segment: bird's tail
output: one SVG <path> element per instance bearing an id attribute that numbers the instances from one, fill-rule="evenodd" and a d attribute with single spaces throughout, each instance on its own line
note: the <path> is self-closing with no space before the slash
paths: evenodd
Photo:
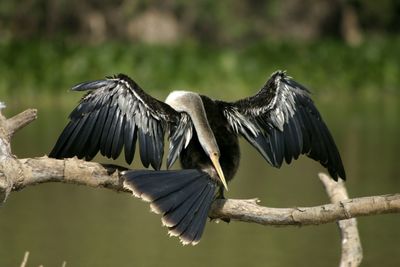
<path id="1" fill-rule="evenodd" d="M 147 170 L 131 171 L 126 171 L 123 173 L 124 183 L 124 187 L 132 191 L 134 195 L 150 203 L 151 210 L 156 213 L 162 215 L 162 222 L 164 226 L 168 227 L 170 236 L 178 236 L 183 244 L 190 244 L 195 245 L 200 241 L 207 219 L 209 210 L 217 192 L 217 185 L 207 173 L 194 169 L 189 169 L 185 170 L 178 170 L 156 171 Z"/>

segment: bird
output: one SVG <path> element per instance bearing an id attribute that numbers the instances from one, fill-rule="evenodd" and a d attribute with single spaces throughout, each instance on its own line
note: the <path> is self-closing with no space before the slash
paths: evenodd
<path id="1" fill-rule="evenodd" d="M 336 181 L 340 178 L 345 180 L 346 176 L 340 154 L 332 136 L 310 96 L 310 91 L 291 77 L 284 71 L 275 71 L 255 95 L 231 102 L 211 99 L 210 97 L 189 91 L 172 91 L 163 103 L 149 95 L 132 79 L 123 73 L 102 79 L 84 82 L 72 87 L 72 91 L 87 91 L 69 117 L 69 122 L 63 130 L 49 156 L 55 158 L 63 158 L 76 157 L 90 161 L 100 152 L 103 156 L 114 159 L 118 158 L 124 149 L 125 161 L 130 165 L 134 159 L 137 141 L 141 162 L 146 169 L 122 171 L 123 185 L 137 197 L 150 203 L 151 211 L 161 215 L 162 224 L 168 228 L 169 236 L 177 236 L 184 245 L 196 245 L 202 237 L 212 202 L 218 198 L 224 198 L 224 191 L 229 189 L 227 183 L 232 180 L 238 170 L 240 158 L 239 138 L 243 138 L 251 144 L 272 167 L 280 168 L 284 162 L 289 164 L 303 154 L 318 162 L 327 169 L 331 177 Z M 166 168 L 162 169 L 165 136 L 169 142 Z M 179 157 L 182 169 L 170 169 Z"/>

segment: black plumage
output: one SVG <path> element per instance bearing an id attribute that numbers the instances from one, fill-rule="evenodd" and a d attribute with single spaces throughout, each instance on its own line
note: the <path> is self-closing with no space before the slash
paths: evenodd
<path id="1" fill-rule="evenodd" d="M 333 179 L 345 178 L 345 173 L 340 155 L 331 134 L 310 97 L 308 90 L 281 71 L 274 73 L 258 93 L 253 96 L 234 102 L 213 100 L 205 96 L 183 91 L 173 91 L 164 104 L 145 93 L 132 79 L 122 74 L 102 80 L 81 83 L 71 89 L 78 91 L 90 90 L 70 115 L 70 120 L 49 156 L 59 158 L 76 156 L 90 160 L 100 151 L 102 155 L 115 159 L 124 151 L 126 162 L 130 164 L 134 158 L 136 142 L 138 141 L 140 158 L 145 167 L 151 166 L 156 170 L 125 171 L 123 175 L 125 187 L 129 189 L 137 196 L 151 203 L 152 210 L 162 215 L 163 224 L 169 228 L 169 234 L 179 236 L 183 244 L 196 244 L 201 238 L 212 201 L 217 197 L 223 197 L 223 185 L 233 178 L 239 165 L 240 154 L 238 142 L 238 137 L 242 136 L 259 151 L 269 164 L 279 169 L 283 162 L 289 163 L 303 154 L 319 162 L 327 168 Z M 165 134 L 169 139 L 169 149 L 167 159 L 167 168 L 169 169 L 179 156 L 183 170 L 160 170 L 163 156 Z"/>
<path id="2" fill-rule="evenodd" d="M 264 157 L 272 166 L 280 167 L 282 163 L 282 154 L 288 165 L 294 157 L 296 160 L 300 154 L 304 154 L 320 162 L 324 167 L 328 168 L 329 173 L 336 181 L 338 177 L 345 179 L 345 173 L 341 159 L 338 151 L 331 135 L 309 95 L 309 91 L 303 86 L 293 80 L 283 72 L 279 71 L 274 73 L 260 91 L 254 96 L 231 103 L 221 102 L 225 115 L 237 133 L 243 135 Z"/>
<path id="3" fill-rule="evenodd" d="M 203 232 L 208 213 L 208 209 L 212 202 L 218 185 L 211 179 L 207 173 L 194 169 L 186 169 L 188 170 L 170 171 L 160 171 L 156 172 L 147 170 L 135 171 L 130 171 L 125 174 L 125 178 L 126 186 L 131 189 L 134 195 L 146 201 L 151 203 L 151 210 L 156 213 L 162 215 L 162 222 L 169 230 L 169 235 L 179 236 L 183 244 L 195 244 L 199 242 Z"/>

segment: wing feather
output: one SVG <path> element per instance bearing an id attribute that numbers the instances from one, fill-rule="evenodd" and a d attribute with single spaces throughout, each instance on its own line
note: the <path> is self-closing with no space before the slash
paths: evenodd
<path id="1" fill-rule="evenodd" d="M 139 139 L 139 149 L 141 160 L 142 163 L 144 167 L 148 168 L 150 164 L 149 156 L 150 157 L 149 152 L 150 154 L 148 147 L 148 135 L 141 130 L 139 130 L 138 141 Z"/>
<path id="2" fill-rule="evenodd" d="M 89 115 L 87 120 L 86 127 L 81 131 L 83 132 L 79 139 L 79 143 L 78 141 L 76 145 L 79 149 L 79 147 L 84 147 L 84 149 L 80 150 L 78 155 L 77 156 L 81 158 L 84 157 L 88 146 L 89 146 L 89 142 L 87 142 L 90 137 L 93 133 L 93 130 L 97 120 L 99 114 L 99 110 L 96 110 Z"/>
<path id="3" fill-rule="evenodd" d="M 77 151 L 80 148 L 76 147 L 76 143 L 78 143 L 78 139 L 79 139 L 82 128 L 85 123 L 87 119 L 87 117 L 85 117 L 75 122 L 76 126 L 73 130 L 70 136 L 70 139 L 67 141 L 65 149 L 69 155 L 74 155 Z"/>
<path id="4" fill-rule="evenodd" d="M 126 162 L 130 164 L 134 157 L 137 137 L 139 140 L 139 149 L 142 162 L 145 167 L 151 166 L 158 171 L 161 167 L 164 149 L 164 136 L 167 131 L 170 136 L 170 147 L 174 147 L 174 153 L 169 155 L 168 166 L 173 164 L 183 147 L 181 143 L 187 144 L 191 137 L 192 125 L 188 115 L 176 111 L 168 105 L 148 95 L 131 79 L 125 75 L 121 74 L 102 80 L 85 82 L 74 86 L 71 90 L 80 91 L 90 90 L 82 99 L 78 105 L 71 113 L 69 117 L 70 121 L 60 136 L 49 156 L 60 158 L 76 156 L 90 160 L 99 152 L 104 156 L 115 159 L 121 154 L 123 147 Z M 179 133 L 175 130 L 179 128 Z"/>
<path id="5" fill-rule="evenodd" d="M 176 160 L 183 148 L 186 148 L 193 134 L 193 130 L 191 120 L 188 114 L 182 112 L 181 114 L 180 122 L 174 126 L 171 130 L 170 137 L 170 141 L 169 152 L 167 160 L 167 168 L 169 169 Z"/>
<path id="6" fill-rule="evenodd" d="M 100 153 L 103 155 L 108 157 L 108 155 L 107 151 L 109 150 L 109 146 L 112 146 L 107 141 L 109 135 L 111 135 L 110 131 L 112 131 L 113 133 L 114 128 L 111 128 L 111 125 L 115 118 L 114 116 L 117 109 L 117 107 L 116 105 L 112 105 L 109 111 L 107 118 L 105 122 L 100 141 Z"/>
<path id="7" fill-rule="evenodd" d="M 124 143 L 125 136 L 122 134 L 124 134 L 123 130 L 125 127 L 126 116 L 119 116 L 117 123 L 115 127 L 114 138 L 113 136 L 111 155 L 113 159 L 115 159 L 119 156 L 122 150 Z"/>
<path id="8" fill-rule="evenodd" d="M 109 111 L 108 106 L 103 106 L 99 108 L 99 113 L 95 126 L 93 130 L 93 133 L 88 144 L 88 149 L 81 152 L 86 154 L 85 158 L 87 159 L 85 160 L 90 160 L 95 157 L 95 156 L 98 152 L 101 138 L 101 136 L 108 114 Z M 62 155 L 60 150 L 60 152 L 54 153 L 54 155 Z M 65 157 L 65 155 L 62 156 Z"/>
<path id="9" fill-rule="evenodd" d="M 292 160 L 292 157 L 295 153 L 294 149 L 295 147 L 295 143 L 292 137 L 293 137 L 293 135 L 291 131 L 291 128 L 289 123 L 285 123 L 287 124 L 284 124 L 283 133 L 284 131 L 283 137 L 284 135 L 285 153 L 285 160 L 287 164 L 290 164 Z"/>
<path id="10" fill-rule="evenodd" d="M 276 164 L 280 167 L 282 165 L 284 157 L 284 149 L 285 145 L 283 135 L 281 131 L 276 130 L 272 130 L 271 133 L 271 147 L 272 147 L 271 151 L 275 151 L 274 155 Z"/>
<path id="11" fill-rule="evenodd" d="M 129 118 L 127 118 L 125 126 L 124 137 L 124 145 L 125 159 L 128 164 L 131 164 L 133 160 L 135 153 L 135 149 L 137 138 L 137 130 L 135 130 L 135 123 Z"/>
<path id="12" fill-rule="evenodd" d="M 332 136 L 310 97 L 309 92 L 304 86 L 298 83 L 281 71 L 276 71 L 256 95 L 231 103 L 222 102 L 224 113 L 233 131 L 241 135 L 255 147 L 272 166 L 280 167 L 284 159 L 289 164 L 293 159 L 297 159 L 300 154 L 304 154 L 317 161 L 327 168 L 331 176 L 336 180 L 340 177 L 345 180 L 346 176 L 341 158 Z"/>

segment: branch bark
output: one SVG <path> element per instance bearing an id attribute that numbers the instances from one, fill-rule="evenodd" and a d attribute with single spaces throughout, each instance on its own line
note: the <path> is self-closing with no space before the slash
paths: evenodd
<path id="1" fill-rule="evenodd" d="M 60 160 L 44 157 L 20 159 L 15 158 L 11 153 L 9 141 L 10 134 L 7 134 L 7 129 L 19 129 L 20 127 L 12 124 L 12 122 L 18 121 L 17 125 L 25 125 L 30 121 L 34 120 L 36 111 L 32 110 L 15 116 L 20 118 L 24 113 L 25 122 L 23 123 L 13 118 L 7 120 L 0 113 L 0 192 L 8 192 L 4 198 L 12 191 L 17 191 L 29 186 L 42 183 L 55 182 L 70 183 L 94 187 L 102 187 L 117 191 L 129 192 L 123 185 L 121 171 L 127 169 L 119 166 L 99 164 L 94 162 L 89 162 L 73 158 Z M 214 201 L 210 214 L 212 218 L 230 219 L 266 225 L 315 225 L 328 223 L 360 216 L 364 216 L 387 213 L 400 213 L 400 194 L 387 195 L 365 197 L 341 200 L 334 203 L 311 207 L 279 208 L 264 207 L 257 204 L 258 200 L 221 199 Z"/>
<path id="2" fill-rule="evenodd" d="M 340 267 L 356 267 L 360 265 L 363 257 L 363 253 L 361 243 L 357 226 L 357 222 L 355 218 L 351 218 L 353 219 L 341 220 L 337 222 L 341 235 L 341 240 L 342 250 L 340 263 Z M 319 173 L 319 177 L 324 186 L 327 193 L 332 203 L 339 203 L 349 198 L 347 191 L 342 180 L 335 182 L 327 175 L 323 173 Z"/>
<path id="3" fill-rule="evenodd" d="M 334 203 L 311 207 L 279 208 L 274 208 L 259 206 L 256 199 L 245 200 L 235 199 L 221 199 L 214 201 L 210 215 L 213 218 L 229 219 L 266 225 L 315 225 L 328 223 L 360 216 L 400 212 L 400 194 L 356 198 L 344 200 Z M 120 173 L 126 168 L 112 165 L 104 165 L 93 162 L 88 162 L 74 158 L 61 160 L 49 158 L 46 156 L 38 158 L 14 159 L 17 163 L 13 166 L 18 166 L 19 170 L 12 170 L 16 173 L 7 174 L 13 185 L 11 190 L 16 191 L 32 185 L 50 182 L 57 182 L 77 184 L 93 187 L 101 187 L 110 189 L 114 191 L 131 192 L 123 187 L 123 180 Z M 0 168 L 0 173 L 5 171 Z"/>
<path id="4" fill-rule="evenodd" d="M 27 262 L 29 257 L 29 251 L 26 251 L 24 255 L 23 260 L 20 266 L 21 267 L 26 267 Z"/>
<path id="5" fill-rule="evenodd" d="M 396 213 L 400 212 L 400 194 L 384 195 L 379 196 L 355 198 L 341 201 L 337 203 L 310 207 L 280 208 L 270 208 L 257 205 L 257 200 L 241 200 L 231 199 L 214 201 L 211 212 L 211 216 L 215 218 L 230 219 L 246 222 L 256 223 L 264 225 L 274 225 L 278 226 L 289 225 L 300 225 L 298 226 L 324 224 L 354 217 L 364 216 L 387 213 Z"/>
<path id="6" fill-rule="evenodd" d="M 316 225 L 340 221 L 339 225 L 342 235 L 342 255 L 341 266 L 358 266 L 362 258 L 362 251 L 355 220 L 347 220 L 356 217 L 387 213 L 400 213 L 400 194 L 374 196 L 348 199 L 343 182 L 335 183 L 326 174 L 319 174 L 333 203 L 313 207 L 273 208 L 260 206 L 257 199 L 244 200 L 234 199 L 219 199 L 214 201 L 209 215 L 213 218 L 228 219 L 265 225 Z M 36 110 L 29 110 L 9 119 L 4 118 L 0 109 L 0 203 L 6 200 L 10 192 L 20 190 L 28 186 L 42 183 L 53 182 L 71 183 L 94 187 L 102 187 L 116 191 L 129 192 L 123 185 L 121 173 L 125 168 L 118 166 L 101 164 L 93 162 L 88 162 L 75 158 L 60 160 L 48 158 L 47 156 L 36 158 L 18 159 L 11 154 L 10 139 L 15 132 L 36 118 Z"/>

